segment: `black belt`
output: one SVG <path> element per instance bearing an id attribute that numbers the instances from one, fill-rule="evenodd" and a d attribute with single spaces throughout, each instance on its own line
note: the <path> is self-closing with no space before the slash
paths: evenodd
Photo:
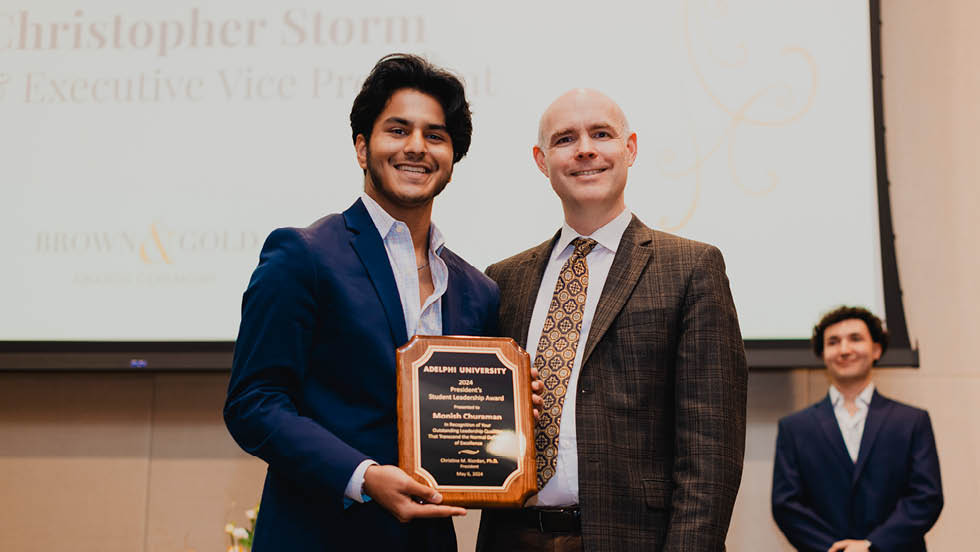
<path id="1" fill-rule="evenodd" d="M 581 513 L 579 507 L 568 507 L 566 508 L 526 508 L 519 511 L 525 525 L 529 528 L 536 529 L 544 533 L 581 533 Z"/>

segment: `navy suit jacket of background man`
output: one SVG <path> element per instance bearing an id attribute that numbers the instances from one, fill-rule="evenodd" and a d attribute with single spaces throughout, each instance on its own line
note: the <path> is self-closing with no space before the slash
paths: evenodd
<path id="1" fill-rule="evenodd" d="M 395 349 L 407 342 L 406 327 L 398 291 L 383 242 L 361 199 L 342 214 L 328 215 L 306 228 L 279 228 L 267 238 L 243 300 L 241 323 L 224 417 L 231 434 L 243 449 L 265 460 L 269 466 L 256 528 L 255 550 L 401 549 L 413 524 L 434 524 L 444 542 L 456 546 L 450 518 L 401 524 L 373 501 L 344 508 L 344 490 L 355 468 L 368 457 L 382 464 L 397 464 Z M 444 247 L 439 254 L 449 268 L 448 288 L 442 298 L 443 330 L 444 335 L 494 335 L 499 297 L 495 283 Z"/>
<path id="2" fill-rule="evenodd" d="M 771 506 L 775 521 L 792 544 L 800 550 L 825 552 L 835 542 L 846 538 L 871 540 L 874 551 L 925 551 L 923 536 L 937 520 L 943 504 L 938 457 L 928 412 L 888 399 L 875 391 L 870 403 L 856 464 L 849 455 L 829 398 L 779 421 Z"/>

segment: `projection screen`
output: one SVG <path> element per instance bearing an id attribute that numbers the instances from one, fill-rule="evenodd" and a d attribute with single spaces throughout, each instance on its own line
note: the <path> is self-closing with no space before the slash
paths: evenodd
<path id="1" fill-rule="evenodd" d="M 895 343 L 883 364 L 917 365 L 917 353 L 909 345 L 895 267 L 881 126 L 876 2 L 763 0 L 630 2 L 470 3 L 445 1 L 334 3 L 299 0 L 281 5 L 225 0 L 140 3 L 107 0 L 30 2 L 2 0 L 0 6 L 0 145 L 3 155 L 0 195 L 0 244 L 5 258 L 0 275 L 0 368 L 225 368 L 237 329 L 242 294 L 265 236 L 278 226 L 306 226 L 323 215 L 344 210 L 361 194 L 363 178 L 355 160 L 348 119 L 352 101 L 373 63 L 388 52 L 415 52 L 457 72 L 466 82 L 474 119 L 472 148 L 435 204 L 433 219 L 447 237 L 447 245 L 479 269 L 551 237 L 561 223 L 561 206 L 530 156 L 540 113 L 561 92 L 576 87 L 598 88 L 621 104 L 638 139 L 639 153 L 627 186 L 627 206 L 651 227 L 717 245 L 724 254 L 751 366 L 795 366 L 815 364 L 805 342 L 819 314 L 842 303 L 864 305 L 886 319 Z"/>

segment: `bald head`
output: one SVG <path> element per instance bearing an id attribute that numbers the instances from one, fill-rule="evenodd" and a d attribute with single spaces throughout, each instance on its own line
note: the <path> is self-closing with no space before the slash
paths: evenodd
<path id="1" fill-rule="evenodd" d="M 579 112 L 586 108 L 607 110 L 613 120 L 611 122 L 617 126 L 622 136 L 629 136 L 630 132 L 628 122 L 624 113 L 617 103 L 604 94 L 594 89 L 578 88 L 568 91 L 560 96 L 545 110 L 539 122 L 538 146 L 543 148 L 553 133 L 558 132 L 568 124 L 567 115 L 571 113 Z"/>
<path id="2" fill-rule="evenodd" d="M 629 169 L 635 160 L 637 149 L 636 135 L 630 132 L 624 113 L 616 103 L 598 91 L 586 89 L 575 89 L 562 95 L 551 104 L 542 116 L 539 127 L 539 142 L 532 149 L 535 162 L 561 200 L 567 223 L 582 235 L 588 235 L 625 211 L 624 193 Z"/>

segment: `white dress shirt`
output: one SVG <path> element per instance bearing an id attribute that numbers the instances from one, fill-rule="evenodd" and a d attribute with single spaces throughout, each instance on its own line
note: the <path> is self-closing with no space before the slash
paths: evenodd
<path id="1" fill-rule="evenodd" d="M 622 213 L 589 236 L 582 237 L 594 239 L 598 245 L 586 256 L 589 278 L 580 336 L 563 405 L 559 431 L 556 472 L 540 492 L 527 501 L 527 505 L 556 507 L 578 505 L 578 463 L 575 418 L 575 406 L 577 383 L 581 369 L 581 363 L 592 322 L 601 293 L 623 234 L 631 219 L 631 212 L 626 208 Z M 542 279 L 529 326 L 527 348 L 533 364 L 545 319 L 550 305 L 561 269 L 574 250 L 571 241 L 581 235 L 565 223 L 552 252 Z"/>
<path id="2" fill-rule="evenodd" d="M 434 223 L 430 223 L 428 261 L 434 287 L 434 291 L 422 305 L 419 290 L 419 271 L 410 231 L 405 223 L 394 219 L 374 200 L 366 194 L 362 194 L 361 198 L 383 241 L 391 268 L 394 275 L 405 320 L 407 336 L 420 335 L 442 335 L 442 316 L 441 299 L 448 286 L 448 268 L 438 253 L 444 245 L 445 239 Z M 360 463 L 353 473 L 345 490 L 345 498 L 363 503 L 367 498 L 362 493 L 365 471 L 378 462 L 369 459 Z"/>
<path id="3" fill-rule="evenodd" d="M 829 395 L 840 430 L 850 457 L 855 464 L 858 457 L 865 424 L 871 400 L 875 389 L 873 383 L 869 383 L 861 392 L 855 400 L 857 410 L 853 416 L 848 411 L 844 404 L 844 397 L 835 386 L 831 385 L 829 391 Z"/>

